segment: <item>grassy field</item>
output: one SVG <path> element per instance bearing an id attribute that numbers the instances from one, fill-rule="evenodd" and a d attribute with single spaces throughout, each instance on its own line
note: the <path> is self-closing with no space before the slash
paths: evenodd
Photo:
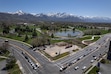
<path id="1" fill-rule="evenodd" d="M 93 41 L 92 39 L 91 41 L 95 42 L 96 41 L 101 37 L 94 37 Z"/>
<path id="2" fill-rule="evenodd" d="M 52 58 L 54 60 L 56 60 L 66 56 L 70 54 L 69 52 L 64 52 L 66 53 L 63 53 Z"/>
<path id="3" fill-rule="evenodd" d="M 93 40 L 85 41 L 85 42 L 89 44 L 94 42 L 98 40 L 100 37 L 94 37 L 94 39 Z"/>
<path id="4" fill-rule="evenodd" d="M 78 39 L 80 40 L 83 41 L 81 40 L 91 39 L 93 37 L 91 36 L 86 36 Z"/>
<path id="5" fill-rule="evenodd" d="M 51 60 L 56 60 L 66 56 L 70 54 L 71 53 L 67 52 L 61 54 L 54 57 L 52 57 L 44 51 L 43 50 L 39 50 L 39 51 Z"/>
<path id="6" fill-rule="evenodd" d="M 95 66 L 88 74 L 97 74 L 97 71 L 99 71 L 99 68 Z"/>
<path id="7" fill-rule="evenodd" d="M 64 41 L 62 42 L 67 42 L 69 40 L 51 40 L 51 41 L 52 44 L 60 42 Z"/>
<path id="8" fill-rule="evenodd" d="M 110 61 L 107 59 L 102 59 L 100 62 L 104 64 L 110 64 L 111 62 L 111 61 Z"/>
<path id="9" fill-rule="evenodd" d="M 10 69 L 7 71 L 11 74 L 22 74 L 20 69 L 19 68 L 19 67 L 16 63 L 15 66 L 11 69 Z"/>
<path id="10" fill-rule="evenodd" d="M 83 31 L 87 29 L 85 28 L 75 28 L 77 29 L 81 31 Z"/>
<path id="11" fill-rule="evenodd" d="M 8 57 L 10 52 L 8 51 L 4 54 L 0 56 L 3 56 Z M 5 58 L 0 58 L 0 61 L 5 60 Z"/>
<path id="12" fill-rule="evenodd" d="M 80 49 L 75 49 L 77 50 L 71 50 L 74 52 L 78 51 Z"/>
<path id="13" fill-rule="evenodd" d="M 101 30 L 101 34 L 103 35 L 104 34 L 111 33 L 107 30 Z"/>
<path id="14" fill-rule="evenodd" d="M 5 58 L 0 58 L 0 62 L 1 61 L 5 60 Z"/>

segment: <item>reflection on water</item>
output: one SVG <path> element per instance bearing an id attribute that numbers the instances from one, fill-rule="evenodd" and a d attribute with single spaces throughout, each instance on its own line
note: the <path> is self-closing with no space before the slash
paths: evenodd
<path id="1" fill-rule="evenodd" d="M 55 35 L 60 36 L 76 36 L 80 34 L 80 32 L 78 31 L 72 32 L 74 31 L 69 30 L 71 31 L 68 31 L 56 32 Z"/>

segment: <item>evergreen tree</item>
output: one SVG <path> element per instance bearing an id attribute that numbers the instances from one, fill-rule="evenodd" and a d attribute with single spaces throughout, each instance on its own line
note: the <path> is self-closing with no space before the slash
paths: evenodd
<path id="1" fill-rule="evenodd" d="M 29 39 L 27 34 L 26 33 L 24 41 L 28 41 Z"/>
<path id="2" fill-rule="evenodd" d="M 32 35 L 33 39 L 34 38 L 37 36 L 36 29 L 34 29 Z"/>
<path id="3" fill-rule="evenodd" d="M 74 34 L 75 31 L 75 27 L 72 29 Z"/>
<path id="4" fill-rule="evenodd" d="M 54 34 L 52 32 L 51 37 L 52 38 L 54 38 Z"/>

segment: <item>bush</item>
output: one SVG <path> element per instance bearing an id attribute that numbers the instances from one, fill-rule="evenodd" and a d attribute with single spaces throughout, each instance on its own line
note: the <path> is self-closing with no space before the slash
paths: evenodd
<path id="1" fill-rule="evenodd" d="M 105 59 L 102 59 L 100 62 L 104 64 L 106 63 Z"/>
<path id="2" fill-rule="evenodd" d="M 9 69 L 13 68 L 15 66 L 16 62 L 16 61 L 15 57 L 11 56 L 9 56 L 9 58 L 7 60 L 6 68 Z"/>

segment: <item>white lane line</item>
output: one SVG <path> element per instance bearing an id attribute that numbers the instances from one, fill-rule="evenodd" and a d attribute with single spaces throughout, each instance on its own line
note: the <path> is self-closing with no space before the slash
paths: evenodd
<path id="1" fill-rule="evenodd" d="M 26 64 L 23 64 L 23 66 L 27 66 L 27 68 L 29 71 L 30 72 L 33 74 L 31 70 L 30 70 Z M 21 55 L 24 59 L 24 57 L 21 53 L 16 50 L 14 50 L 18 53 L 19 53 L 20 56 Z M 33 67 L 29 64 L 30 63 L 26 61 L 29 65 L 31 68 Z M 35 69 L 34 72 L 35 73 L 36 73 Z M 23 60 L 22 58 L 21 60 Z M 26 59 L 25 58 L 25 60 L 26 60 Z M 18 54 L 17 54 L 17 55 L 18 55 Z"/>
<path id="2" fill-rule="evenodd" d="M 26 65 L 26 68 L 31 72 L 29 74 L 33 74 L 32 71 L 30 71 L 29 67 Z"/>
<path id="3" fill-rule="evenodd" d="M 21 55 L 22 58 L 24 58 L 23 55 L 19 52 L 17 50 L 15 50 L 17 53 L 19 53 L 17 54 L 18 55 L 18 54 Z M 26 67 L 27 67 L 27 69 L 29 70 L 29 72 L 31 72 L 31 70 L 27 67 L 27 64 Z M 25 64 L 23 64 L 25 66 Z M 28 64 L 30 64 L 28 63 Z M 32 73 L 32 74 L 34 74 Z M 23 59 L 22 60 L 23 60 Z M 25 60 L 25 59 L 24 59 Z"/>
<path id="4" fill-rule="evenodd" d="M 97 50 L 94 51 L 90 54 L 85 57 L 79 61 L 75 63 L 75 64 L 70 67 L 66 68 L 68 69 L 71 68 L 71 67 L 76 65 L 84 60 L 88 57 L 95 53 L 95 52 L 100 50 L 101 46 L 99 46 Z M 107 42 L 104 42 L 106 43 L 103 43 L 104 46 Z"/>

